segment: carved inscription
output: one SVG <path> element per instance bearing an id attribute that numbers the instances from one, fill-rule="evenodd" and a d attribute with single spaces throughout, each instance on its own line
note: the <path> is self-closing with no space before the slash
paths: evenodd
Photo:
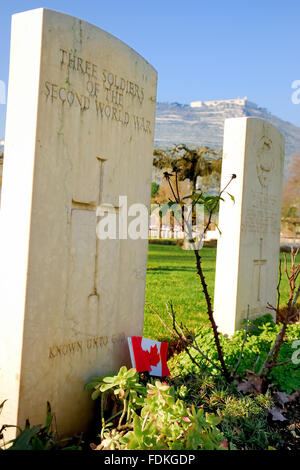
<path id="1" fill-rule="evenodd" d="M 131 103 L 136 102 L 140 107 L 143 103 L 144 99 L 144 89 L 137 83 L 106 69 L 101 70 L 97 64 L 78 56 L 72 51 L 68 51 L 60 48 L 58 61 L 62 69 L 66 71 L 67 77 L 64 84 L 59 84 L 49 80 L 45 81 L 45 92 L 46 98 L 50 103 L 58 102 L 62 105 L 72 108 L 77 108 L 84 112 L 89 111 L 95 112 L 97 117 L 103 120 L 109 120 L 125 127 L 132 126 L 134 130 L 143 132 L 146 134 L 151 134 L 151 123 L 146 117 L 139 115 L 131 114 L 126 106 Z M 70 85 L 70 73 L 79 74 L 83 80 L 83 92 Z"/>
<path id="2" fill-rule="evenodd" d="M 96 336 L 88 338 L 84 340 L 76 341 L 59 345 L 54 345 L 49 348 L 49 352 L 48 356 L 50 360 L 51 359 L 62 357 L 77 353 L 81 353 L 95 349 L 99 349 L 104 348 L 110 343 L 114 344 L 123 343 L 127 340 L 124 332 L 110 336 Z"/>
<path id="3" fill-rule="evenodd" d="M 260 140 L 258 144 L 258 148 L 256 156 L 256 166 L 258 179 L 262 187 L 268 187 L 269 182 L 273 169 L 274 171 L 275 162 L 273 158 L 272 149 L 272 140 L 264 135 Z"/>
<path id="4" fill-rule="evenodd" d="M 242 223 L 242 231 L 246 231 L 260 233 L 278 233 L 280 230 L 280 218 L 278 218 L 278 197 L 260 192 L 251 191 L 251 205 L 244 212 Z"/>

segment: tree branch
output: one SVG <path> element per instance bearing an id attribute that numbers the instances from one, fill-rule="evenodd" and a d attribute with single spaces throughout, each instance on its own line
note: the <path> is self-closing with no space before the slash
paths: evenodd
<path id="1" fill-rule="evenodd" d="M 160 315 L 147 300 L 145 302 L 152 312 L 158 317 L 165 329 L 169 331 L 172 335 L 176 337 L 176 336 L 173 330 L 170 328 L 168 326 L 164 321 Z"/>

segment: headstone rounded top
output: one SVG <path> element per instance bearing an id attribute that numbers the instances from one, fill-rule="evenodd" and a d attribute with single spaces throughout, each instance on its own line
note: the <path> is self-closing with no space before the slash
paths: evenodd
<path id="1" fill-rule="evenodd" d="M 234 121 L 238 123 L 240 121 L 245 121 L 245 123 L 250 122 L 257 123 L 257 125 L 260 125 L 264 127 L 269 127 L 275 130 L 277 133 L 282 135 L 282 133 L 278 130 L 279 129 L 270 122 L 265 120 L 259 117 L 251 116 L 242 116 L 240 117 L 233 117 L 227 118 L 225 119 L 225 123 Z"/>
<path id="2" fill-rule="evenodd" d="M 38 9 L 24 10 L 26 11 L 16 13 L 12 15 L 12 18 L 17 17 L 20 15 L 35 15 L 40 16 L 40 15 L 49 17 L 52 16 L 57 18 L 61 22 L 70 22 L 77 23 L 81 31 L 85 28 L 100 32 L 100 33 L 105 35 L 112 40 L 119 44 L 120 47 L 125 48 L 132 53 L 136 55 L 138 59 L 142 61 L 157 74 L 156 70 L 145 58 L 131 47 L 121 40 L 112 34 L 107 32 L 101 28 L 89 22 L 65 13 L 58 12 L 58 11 L 46 8 L 36 8 Z"/>

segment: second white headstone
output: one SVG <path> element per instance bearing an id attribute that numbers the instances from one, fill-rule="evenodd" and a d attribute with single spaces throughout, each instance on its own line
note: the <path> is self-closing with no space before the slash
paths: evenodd
<path id="1" fill-rule="evenodd" d="M 271 124 L 259 118 L 233 118 L 225 120 L 221 188 L 225 187 L 233 174 L 237 175 L 227 190 L 235 197 L 234 205 L 229 198 L 220 204 L 219 225 L 221 235 L 218 242 L 214 302 L 214 316 L 220 332 L 230 335 L 240 328 L 247 317 L 249 305 L 249 320 L 271 312 L 267 307 L 268 303 L 272 305 L 276 304 L 280 238 L 281 206 L 284 158 L 284 136 Z"/>

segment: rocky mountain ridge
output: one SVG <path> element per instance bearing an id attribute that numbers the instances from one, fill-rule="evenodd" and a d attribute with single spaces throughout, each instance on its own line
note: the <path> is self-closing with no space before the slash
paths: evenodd
<path id="1" fill-rule="evenodd" d="M 300 128 L 271 114 L 267 110 L 251 102 L 246 97 L 229 100 L 203 101 L 193 102 L 190 105 L 177 103 L 157 103 L 155 134 L 155 146 L 162 148 L 171 147 L 173 144 L 184 143 L 191 146 L 208 146 L 214 148 L 221 148 L 223 143 L 223 136 L 224 120 L 227 118 L 249 116 L 261 118 L 270 122 L 280 130 L 285 137 L 286 141 L 285 172 L 287 175 L 287 170 L 292 158 L 295 154 L 300 153 Z"/>

